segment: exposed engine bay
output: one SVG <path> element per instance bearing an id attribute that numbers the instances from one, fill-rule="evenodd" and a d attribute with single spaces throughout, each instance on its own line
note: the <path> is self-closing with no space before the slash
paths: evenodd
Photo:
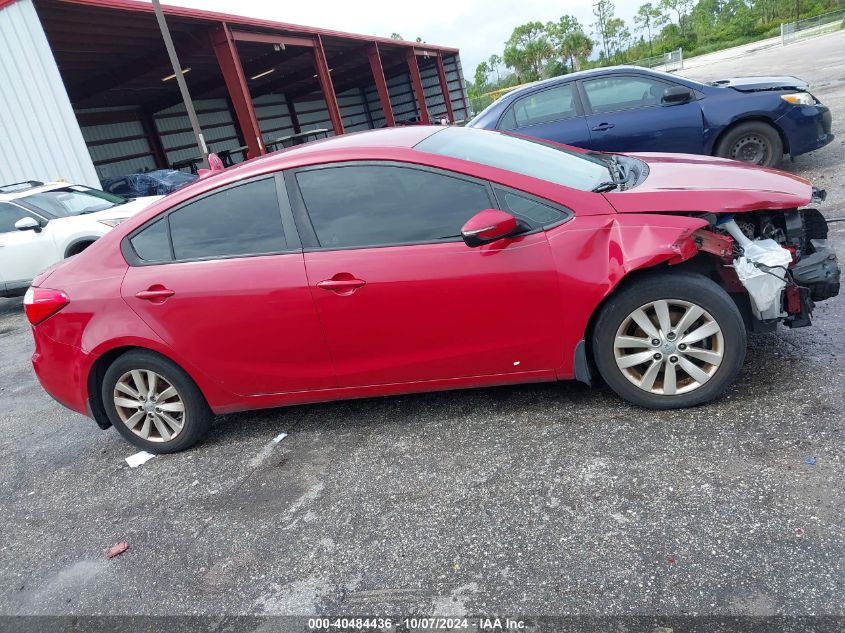
<path id="1" fill-rule="evenodd" d="M 754 211 L 730 216 L 712 217 L 711 226 L 696 232 L 695 237 L 700 249 L 722 259 L 719 273 L 729 292 L 746 291 L 750 298 L 750 306 L 755 320 L 761 324 L 774 324 L 782 320 L 788 327 L 803 327 L 811 324 L 811 316 L 815 303 L 838 295 L 840 287 L 840 268 L 835 254 L 828 244 L 828 225 L 824 217 L 816 208 L 769 211 Z"/>

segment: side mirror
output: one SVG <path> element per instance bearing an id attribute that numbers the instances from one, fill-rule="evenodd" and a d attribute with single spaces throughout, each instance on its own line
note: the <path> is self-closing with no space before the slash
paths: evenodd
<path id="1" fill-rule="evenodd" d="M 477 247 L 511 235 L 518 229 L 519 225 L 516 218 L 509 213 L 496 209 L 486 209 L 476 214 L 462 227 L 461 234 L 464 241 L 469 247 Z"/>
<path id="2" fill-rule="evenodd" d="M 22 231 L 32 230 L 37 233 L 41 232 L 42 228 L 38 221 L 31 217 L 27 216 L 16 221 L 14 225 L 15 229 Z"/>
<path id="3" fill-rule="evenodd" d="M 694 99 L 694 93 L 691 89 L 681 86 L 675 86 L 664 89 L 662 100 L 663 105 L 674 105 L 688 102 Z"/>

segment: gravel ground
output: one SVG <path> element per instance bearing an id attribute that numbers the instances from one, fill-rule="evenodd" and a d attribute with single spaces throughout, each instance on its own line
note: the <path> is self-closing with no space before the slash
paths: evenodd
<path id="1" fill-rule="evenodd" d="M 134 451 L 114 431 L 102 432 L 90 421 L 59 406 L 39 388 L 29 365 L 32 342 L 18 300 L 0 300 L 0 609 L 1 614 L 479 614 L 842 615 L 845 586 L 845 507 L 843 450 L 845 375 L 842 296 L 819 305 L 814 328 L 752 336 L 744 371 L 727 396 L 715 404 L 691 410 L 651 413 L 623 404 L 607 390 L 566 383 L 385 398 L 298 407 L 219 417 L 208 439 L 195 449 L 130 469 L 123 460 Z M 827 215 L 845 215 L 845 33 L 695 69 L 689 76 L 706 79 L 733 74 L 788 73 L 810 80 L 815 94 L 833 108 L 837 140 L 829 147 L 786 166 L 828 188 Z M 106 561 L 103 550 L 125 539 L 129 551 Z M 844 226 L 838 223 L 832 237 L 843 260 Z M 282 431 L 290 434 L 277 445 L 271 440 Z"/>

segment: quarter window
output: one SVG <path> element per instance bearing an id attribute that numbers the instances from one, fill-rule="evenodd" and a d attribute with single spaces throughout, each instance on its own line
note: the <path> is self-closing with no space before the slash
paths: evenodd
<path id="1" fill-rule="evenodd" d="M 660 105 L 664 91 L 668 87 L 666 83 L 643 77 L 631 76 L 621 76 L 592 79 L 583 81 L 583 85 L 591 106 L 593 113 L 601 113 Z"/>
<path id="2" fill-rule="evenodd" d="M 137 255 L 143 260 L 147 262 L 159 262 L 171 260 L 171 253 L 167 227 L 167 219 L 163 218 L 148 226 L 140 232 L 135 235 L 130 241 Z"/>
<path id="3" fill-rule="evenodd" d="M 455 177 L 418 169 L 385 165 L 351 165 L 305 171 L 297 174 L 296 179 L 318 240 L 323 248 L 346 248 L 406 244 L 459 239 L 461 227 L 474 214 L 492 206 L 486 186 Z"/>
<path id="4" fill-rule="evenodd" d="M 501 122 L 499 128 L 505 130 L 528 126 L 577 116 L 573 86 L 572 82 L 530 94 L 515 101 Z"/>

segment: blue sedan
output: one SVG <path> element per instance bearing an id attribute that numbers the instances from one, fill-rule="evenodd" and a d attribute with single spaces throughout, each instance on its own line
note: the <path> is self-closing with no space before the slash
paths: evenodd
<path id="1" fill-rule="evenodd" d="M 808 92 L 808 84 L 793 77 L 755 77 L 727 79 L 706 84 L 669 74 L 637 67 L 619 66 L 579 72 L 531 84 L 504 95 L 467 124 L 472 127 L 501 130 L 601 151 L 664 152 L 714 155 L 774 167 L 782 161 L 784 154 L 795 156 L 818 149 L 832 141 L 830 111 Z"/>

